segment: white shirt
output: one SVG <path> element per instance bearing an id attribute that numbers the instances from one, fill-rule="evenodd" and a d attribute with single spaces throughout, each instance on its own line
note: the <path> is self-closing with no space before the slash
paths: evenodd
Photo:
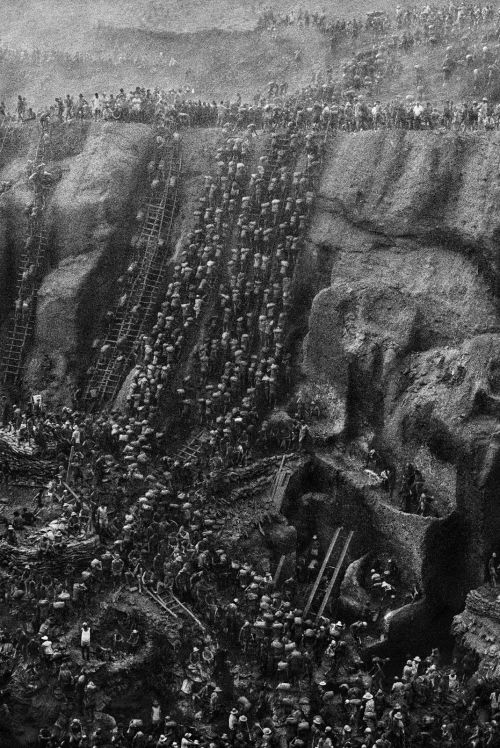
<path id="1" fill-rule="evenodd" d="M 53 654 L 52 643 L 50 640 L 49 640 L 42 642 L 42 644 L 41 645 L 45 655 L 51 655 Z"/>
<path id="2" fill-rule="evenodd" d="M 87 628 L 86 630 L 82 628 L 81 633 L 81 643 L 82 647 L 85 644 L 90 644 L 90 628 Z"/>
<path id="3" fill-rule="evenodd" d="M 233 730 L 235 727 L 238 721 L 238 716 L 234 714 L 231 713 L 229 716 L 228 723 L 229 730 Z"/>

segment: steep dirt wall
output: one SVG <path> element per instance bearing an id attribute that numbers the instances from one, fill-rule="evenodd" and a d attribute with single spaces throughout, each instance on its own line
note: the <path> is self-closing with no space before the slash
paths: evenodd
<path id="1" fill-rule="evenodd" d="M 91 126 L 83 151 L 68 163 L 68 170 L 56 188 L 51 203 L 51 219 L 55 228 L 55 238 L 60 259 L 71 257 L 100 248 L 104 244 L 109 244 L 112 236 L 119 230 L 121 221 L 128 218 L 127 209 L 139 183 L 145 176 L 142 170 L 152 147 L 153 135 L 150 127 L 141 124 L 99 123 Z"/>
<path id="2" fill-rule="evenodd" d="M 398 465 L 410 460 L 422 468 L 427 485 L 435 495 L 441 516 L 452 515 L 420 538 L 422 549 L 409 563 L 422 565 L 422 577 L 436 605 L 459 610 L 468 589 L 483 580 L 485 558 L 497 544 L 500 528 L 495 489 L 500 468 L 500 448 L 495 433 L 500 413 L 500 331 L 498 315 L 498 233 L 500 218 L 498 158 L 499 134 L 430 134 L 388 131 L 334 135 L 329 146 L 306 251 L 321 272 L 303 347 L 303 367 L 307 383 L 323 387 L 329 418 L 320 428 L 334 436 L 355 437 L 380 449 Z M 399 517 L 396 538 L 415 532 L 415 527 L 400 527 Z M 383 525 L 392 525 L 392 512 L 380 517 Z"/>
<path id="3" fill-rule="evenodd" d="M 38 386 L 49 385 L 59 398 L 67 397 L 66 378 L 84 358 L 100 315 L 108 308 L 116 290 L 114 282 L 126 264 L 129 256 L 129 240 L 137 206 L 145 190 L 146 165 L 153 145 L 153 134 L 148 126 L 137 124 L 108 123 L 91 126 L 82 154 L 65 162 L 62 178 L 55 189 L 48 211 L 48 220 L 53 239 L 57 266 L 47 274 L 39 291 L 37 308 L 36 339 L 28 370 L 28 383 L 36 382 Z"/>
<path id="4" fill-rule="evenodd" d="M 500 606 L 498 598 L 498 590 L 487 584 L 480 588 L 471 592 L 467 597 L 464 611 L 453 620 L 452 630 L 464 647 L 476 653 L 479 659 L 478 676 L 490 680 L 497 680 L 500 676 L 500 653 L 497 643 L 500 637 Z"/>
<path id="5" fill-rule="evenodd" d="M 459 249 L 461 245 L 475 248 L 491 271 L 497 271 L 496 233 L 499 225 L 498 207 L 500 194 L 500 179 L 498 168 L 499 133 L 467 135 L 410 132 L 391 130 L 385 131 L 372 131 L 349 135 L 336 135 L 331 146 L 320 190 L 321 198 L 337 212 L 341 212 L 350 220 L 376 232 L 398 237 L 414 237 L 427 240 L 442 237 L 450 240 L 454 248 Z"/>
<path id="6" fill-rule="evenodd" d="M 9 248 L 8 245 L 8 216 L 4 201 L 0 200 L 0 323 L 3 319 L 11 306 L 9 302 L 13 302 L 10 289 L 12 286 L 12 274 Z"/>

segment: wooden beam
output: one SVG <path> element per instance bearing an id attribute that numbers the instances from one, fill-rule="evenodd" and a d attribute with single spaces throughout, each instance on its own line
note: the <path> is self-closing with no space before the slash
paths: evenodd
<path id="1" fill-rule="evenodd" d="M 66 475 L 66 483 L 67 481 L 68 483 L 70 474 L 72 462 L 74 451 L 74 447 L 72 444 L 70 451 L 67 470 Z"/>
<path id="2" fill-rule="evenodd" d="M 276 587 L 286 558 L 286 554 L 283 554 L 280 558 L 280 560 L 275 573 L 273 580 L 273 586 Z"/>
<path id="3" fill-rule="evenodd" d="M 67 482 L 63 481 L 63 485 L 65 486 L 67 490 L 69 490 L 72 495 L 77 499 L 79 499 L 80 498 L 73 489 L 69 486 Z"/>
<path id="4" fill-rule="evenodd" d="M 192 618 L 203 631 L 207 630 L 206 629 L 205 625 L 193 614 L 191 610 L 184 605 L 182 603 L 172 592 L 169 593 L 178 605 Z"/>

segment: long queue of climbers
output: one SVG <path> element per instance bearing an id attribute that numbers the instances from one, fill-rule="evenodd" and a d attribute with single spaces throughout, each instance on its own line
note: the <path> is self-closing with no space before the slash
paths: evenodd
<path id="1" fill-rule="evenodd" d="M 215 179 L 207 176 L 199 209 L 194 212 L 195 231 L 188 237 L 189 246 L 181 253 L 151 336 L 139 340 L 138 353 L 140 363 L 136 366 L 127 400 L 129 413 L 142 417 L 155 413 L 162 398 L 170 392 L 182 417 L 208 430 L 211 452 L 225 455 L 242 463 L 259 434 L 257 427 L 262 413 L 274 407 L 291 382 L 291 358 L 286 349 L 287 322 L 292 301 L 291 287 L 294 267 L 304 227 L 312 209 L 313 187 L 319 172 L 321 138 L 313 133 L 307 135 L 304 143 L 305 171 L 292 171 L 299 152 L 301 135 L 292 127 L 290 131 L 272 137 L 269 154 L 261 157 L 256 173 L 248 175 L 244 157 L 251 141 L 247 138 L 229 139 L 218 153 L 218 173 Z M 176 372 L 184 347 L 192 341 L 191 331 L 204 313 L 204 306 L 211 293 L 216 296 L 215 313 L 207 321 L 204 339 L 194 346 L 190 372 L 180 382 Z M 226 278 L 221 264 L 225 255 L 229 257 Z"/>
<path id="2" fill-rule="evenodd" d="M 458 102 L 447 100 L 439 104 L 426 100 L 424 92 L 385 102 L 377 98 L 374 89 L 378 73 L 371 77 L 368 73 L 381 68 L 382 63 L 373 56 L 359 60 L 346 67 L 342 84 L 334 83 L 331 71 L 315 77 L 315 81 L 295 99 L 291 96 L 284 102 L 274 99 L 273 92 L 276 84 L 272 82 L 269 87 L 270 97 L 253 104 L 246 104 L 239 101 L 204 102 L 180 98 L 172 103 L 160 103 L 163 98 L 161 92 L 138 88 L 120 100 L 106 100 L 106 96 L 95 95 L 100 99 L 99 107 L 93 110 L 94 119 L 118 119 L 160 122 L 164 121 L 169 128 L 176 129 L 185 126 L 230 126 L 237 130 L 248 127 L 270 131 L 277 124 L 284 125 L 293 120 L 299 127 L 313 126 L 334 131 L 357 132 L 366 130 L 395 129 L 426 131 L 480 131 L 497 130 L 500 125 L 500 105 L 486 96 Z M 55 122 L 71 121 L 73 117 L 87 117 L 86 101 L 80 109 L 73 101 L 61 116 L 51 107 L 40 115 L 40 119 Z"/>

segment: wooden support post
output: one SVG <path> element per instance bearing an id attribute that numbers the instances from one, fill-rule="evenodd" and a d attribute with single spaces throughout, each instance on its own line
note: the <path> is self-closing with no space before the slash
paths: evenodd
<path id="1" fill-rule="evenodd" d="M 70 474 L 71 467 L 74 451 L 74 447 L 72 444 L 70 452 L 66 476 L 66 483 L 68 483 Z"/>
<path id="2" fill-rule="evenodd" d="M 69 490 L 72 495 L 77 499 L 79 499 L 79 497 L 76 493 L 68 484 L 68 483 L 63 481 L 63 485 L 65 486 L 67 490 Z"/>

